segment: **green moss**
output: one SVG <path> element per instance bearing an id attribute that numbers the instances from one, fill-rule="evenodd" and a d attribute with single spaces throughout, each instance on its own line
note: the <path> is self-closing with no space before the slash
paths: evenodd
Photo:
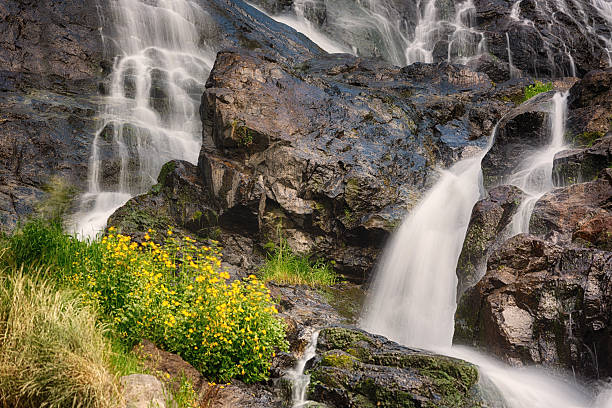
<path id="1" fill-rule="evenodd" d="M 167 176 L 175 170 L 176 166 L 176 162 L 172 161 L 165 163 L 160 171 L 159 175 L 157 179 L 158 183 L 164 185 L 166 182 Z"/>
<path id="2" fill-rule="evenodd" d="M 344 369 L 351 370 L 356 362 L 355 358 L 353 356 L 335 351 L 333 351 L 324 355 L 321 361 L 321 365 L 326 366 Z"/>
<path id="3" fill-rule="evenodd" d="M 363 333 L 353 330 L 337 327 L 322 329 L 321 335 L 325 337 L 327 343 L 331 349 L 348 350 L 355 347 L 359 342 L 365 341 L 370 344 L 370 339 Z"/>
<path id="4" fill-rule="evenodd" d="M 552 82 L 546 83 L 539 81 L 535 81 L 535 83 L 525 88 L 523 92 L 523 96 L 522 103 L 541 93 L 548 92 L 552 90 L 554 86 Z"/>
<path id="5" fill-rule="evenodd" d="M 604 133 L 599 131 L 592 132 L 584 132 L 574 136 L 571 139 L 573 144 L 577 146 L 584 147 L 590 147 L 599 139 L 604 136 Z"/>

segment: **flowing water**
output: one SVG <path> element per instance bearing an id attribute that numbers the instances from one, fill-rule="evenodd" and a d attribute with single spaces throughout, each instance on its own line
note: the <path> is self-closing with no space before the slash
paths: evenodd
<path id="1" fill-rule="evenodd" d="M 480 162 L 486 151 L 478 156 L 461 161 L 443 173 L 440 179 L 417 207 L 411 212 L 398 230 L 382 257 L 382 261 L 374 279 L 361 324 L 367 330 L 383 335 L 404 345 L 419 347 L 470 361 L 479 366 L 482 379 L 481 384 L 492 407 L 515 408 L 544 408 L 609 407 L 612 403 L 609 391 L 602 392 L 595 403 L 583 389 L 566 378 L 557 377 L 542 369 L 532 368 L 512 368 L 468 348 L 451 347 L 454 328 L 453 320 L 456 307 L 456 267 L 469 221 L 472 208 L 482 194 Z M 556 135 L 546 151 L 561 148 L 562 142 L 555 133 L 563 128 L 565 95 L 555 95 L 551 133 Z M 548 152 L 546 157 L 552 159 L 552 153 Z"/>
<path id="2" fill-rule="evenodd" d="M 554 188 L 552 176 L 554 156 L 565 148 L 564 139 L 568 92 L 563 93 L 556 93 L 552 99 L 553 104 L 550 119 L 551 139 L 549 144 L 544 148 L 527 157 L 519 166 L 517 171 L 508 178 L 508 183 L 519 187 L 527 196 L 520 205 L 508 228 L 511 235 L 529 232 L 530 219 L 536 202 L 546 193 Z"/>
<path id="3" fill-rule="evenodd" d="M 292 408 L 300 408 L 306 406 L 307 402 L 306 398 L 306 394 L 310 380 L 310 375 L 304 373 L 307 362 L 315 356 L 319 333 L 318 329 L 312 333 L 311 338 L 301 358 L 297 362 L 296 366 L 288 374 L 288 376 L 292 386 Z"/>
<path id="4" fill-rule="evenodd" d="M 441 9 L 436 0 L 419 0 L 402 4 L 388 0 L 343 1 L 339 0 L 295 0 L 291 8 L 270 16 L 276 20 L 286 24 L 303 33 L 325 50 L 329 52 L 346 52 L 362 56 L 379 56 L 398 66 L 403 66 L 418 62 L 431 62 L 443 60 L 464 63 L 486 51 L 486 44 L 484 34 L 473 28 L 475 8 L 471 0 L 467 0 L 456 4 L 448 3 Z"/>
<path id="5" fill-rule="evenodd" d="M 115 31 L 111 38 L 105 38 L 120 54 L 115 60 L 102 115 L 102 125 L 94 138 L 89 165 L 88 192 L 82 196 L 80 211 L 75 215 L 71 229 L 82 237 L 92 237 L 105 227 L 108 217 L 133 196 L 144 193 L 153 185 L 163 164 L 171 159 L 182 159 L 196 164 L 201 142 L 201 124 L 198 109 L 202 92 L 215 57 L 212 48 L 203 45 L 200 36 L 202 25 L 207 25 L 208 15 L 194 0 L 115 0 L 110 3 Z"/>

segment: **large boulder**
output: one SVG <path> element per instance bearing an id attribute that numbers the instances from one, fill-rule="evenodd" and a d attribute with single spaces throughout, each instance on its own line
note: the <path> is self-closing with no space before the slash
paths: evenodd
<path id="1" fill-rule="evenodd" d="M 476 367 L 466 362 L 452 358 L 406 348 L 384 338 L 359 330 L 342 327 L 329 327 L 320 331 L 317 347 L 317 357 L 311 369 L 311 381 L 308 394 L 309 399 L 324 403 L 332 407 L 373 407 L 377 406 L 394 407 L 428 406 L 445 407 L 480 407 L 482 402 L 478 397 L 477 386 L 479 376 Z"/>
<path id="2" fill-rule="evenodd" d="M 366 277 L 384 240 L 437 177 L 436 167 L 449 165 L 464 155 L 465 147 L 476 149 L 484 145 L 496 117 L 508 109 L 508 104 L 484 96 L 493 90 L 488 77 L 458 66 L 416 64 L 401 70 L 377 61 L 341 55 L 319 57 L 292 67 L 236 49 L 219 53 L 202 99 L 201 111 L 204 127 L 204 144 L 198 165 L 219 216 L 221 228 L 257 237 L 260 242 L 277 239 L 278 226 L 282 224 L 283 234 L 295 251 L 314 252 L 336 261 L 337 268 L 358 280 Z"/>
<path id="3" fill-rule="evenodd" d="M 541 197 L 535 205 L 530 222 L 530 232 L 556 242 L 572 243 L 607 250 L 612 250 L 612 169 L 607 168 L 601 172 L 596 180 L 588 182 L 555 189 Z"/>
<path id="4" fill-rule="evenodd" d="M 491 255 L 487 267 L 487 272 L 480 282 L 463 296 L 457 308 L 455 342 L 482 347 L 512 364 L 540 364 L 551 367 L 569 369 L 585 377 L 598 378 L 612 374 L 611 346 L 612 296 L 610 281 L 612 277 L 612 253 L 590 248 L 562 247 L 527 234 L 520 234 L 510 239 Z"/>
<path id="5" fill-rule="evenodd" d="M 458 283 L 457 288 L 457 300 L 461 297 L 465 290 L 475 285 L 485 273 L 487 260 L 490 254 L 504 238 L 504 230 L 510 222 L 524 197 L 523 193 L 517 186 L 503 185 L 488 190 L 488 197 L 477 202 L 473 208 L 468 228 L 461 253 L 458 261 L 457 270 Z"/>

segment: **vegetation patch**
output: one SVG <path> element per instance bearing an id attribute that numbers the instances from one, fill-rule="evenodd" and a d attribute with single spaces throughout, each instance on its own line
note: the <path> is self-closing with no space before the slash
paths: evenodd
<path id="1" fill-rule="evenodd" d="M 3 269 L 0 281 L 0 329 L 2 334 L 0 342 L 0 407 L 78 407 L 113 408 L 121 405 L 121 399 L 115 379 L 109 367 L 111 351 L 103 334 L 103 328 L 97 320 L 95 311 L 86 305 L 73 291 L 59 290 L 53 285 L 36 276 L 28 276 L 23 269 L 15 270 Z M 41 269 L 26 271 L 33 275 L 44 275 L 45 271 Z"/>
<path id="2" fill-rule="evenodd" d="M 585 132 L 575 135 L 572 139 L 572 143 L 577 146 L 582 147 L 590 147 L 598 140 L 604 136 L 604 132 L 595 131 L 593 132 Z"/>
<path id="3" fill-rule="evenodd" d="M 282 284 L 302 285 L 306 285 L 314 287 L 334 285 L 337 281 L 337 276 L 330 265 L 320 259 L 313 262 L 308 254 L 295 254 L 291 249 L 285 240 L 281 238 L 279 245 L 270 243 L 266 245 L 268 252 L 267 261 L 260 270 L 261 278 L 265 281 L 271 281 Z"/>
<path id="4" fill-rule="evenodd" d="M 146 234 L 143 243 L 133 242 L 130 237 L 119 234 L 111 227 L 108 235 L 98 241 L 85 243 L 63 233 L 59 225 L 34 221 L 6 239 L 4 253 L 0 258 L 4 264 L 21 265 L 36 262 L 49 266 L 44 275 L 61 287 L 68 287 L 79 292 L 81 302 L 100 311 L 102 320 L 112 328 L 113 334 L 128 348 L 143 338 L 149 339 L 166 350 L 180 355 L 209 379 L 224 382 L 236 377 L 248 383 L 267 379 L 271 359 L 277 350 L 286 350 L 284 323 L 276 316 L 277 312 L 268 290 L 255 276 L 230 282 L 228 273 L 221 269 L 220 251 L 215 242 L 200 247 L 190 238 L 175 238 L 171 229 L 167 231 L 168 238 L 162 245 L 152 242 L 153 230 Z M 128 368 L 121 371 L 129 371 L 130 364 L 122 364 Z"/>
<path id="5" fill-rule="evenodd" d="M 552 91 L 554 86 L 552 82 L 544 83 L 540 81 L 535 81 L 535 83 L 531 85 L 526 87 L 523 92 L 523 96 L 522 103 L 541 93 Z"/>

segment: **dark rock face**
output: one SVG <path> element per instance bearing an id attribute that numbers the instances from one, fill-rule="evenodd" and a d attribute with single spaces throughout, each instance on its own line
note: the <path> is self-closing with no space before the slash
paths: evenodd
<path id="1" fill-rule="evenodd" d="M 503 232 L 518 208 L 523 198 L 523 193 L 517 186 L 503 185 L 488 190 L 488 197 L 477 202 L 473 209 L 457 268 L 458 283 L 457 292 L 457 300 L 470 287 L 474 286 L 486 271 L 486 262 L 491 252 L 504 238 Z"/>
<path id="2" fill-rule="evenodd" d="M 576 142 L 581 142 L 580 135 L 589 134 L 598 134 L 602 136 L 610 130 L 610 122 L 612 115 L 612 105 L 610 102 L 612 99 L 612 69 L 605 70 L 596 70 L 588 73 L 582 80 L 578 82 L 570 89 L 570 93 L 568 99 L 568 117 L 567 130 L 572 134 L 572 138 Z"/>
<path id="3" fill-rule="evenodd" d="M 606 136 L 594 141 L 593 145 L 584 149 L 572 149 L 561 152 L 554 157 L 553 176 L 556 185 L 565 185 L 590 181 L 594 180 L 602 170 L 612 165 L 612 133 L 608 133 Z"/>
<path id="4" fill-rule="evenodd" d="M 385 238 L 433 181 L 433 167 L 440 164 L 447 166 L 463 155 L 466 145 L 483 146 L 495 120 L 509 105 L 495 99 L 486 101 L 484 94 L 492 90 L 488 77 L 458 66 L 417 64 L 400 70 L 378 62 L 341 55 L 325 56 L 291 67 L 243 51 L 231 50 L 219 54 L 203 97 L 201 110 L 204 126 L 204 144 L 198 164 L 223 229 L 249 236 L 258 235 L 259 242 L 275 238 L 279 223 L 291 246 L 298 251 L 311 251 L 335 260 L 338 268 L 356 279 L 365 279 Z"/>
<path id="5" fill-rule="evenodd" d="M 309 398 L 333 407 L 372 407 L 376 406 L 395 407 L 422 406 L 451 407 L 475 407 L 482 406 L 477 394 L 478 370 L 470 364 L 456 359 L 432 354 L 403 347 L 380 336 L 376 336 L 360 330 L 338 327 L 328 327 L 320 332 L 317 348 L 318 355 L 311 370 L 311 382 L 309 392 Z"/>
<path id="6" fill-rule="evenodd" d="M 479 346 L 486 346 L 488 350 L 511 363 L 540 364 L 553 367 L 572 368 L 585 377 L 598 378 L 612 374 L 612 362 L 610 358 L 612 310 L 610 280 L 612 276 L 612 253 L 594 249 L 563 247 L 549 243 L 533 236 L 522 234 L 510 239 L 489 258 L 486 275 L 476 286 L 468 291 L 459 304 L 457 316 L 471 331 L 461 331 L 462 339 L 455 339 Z"/>
<path id="7" fill-rule="evenodd" d="M 94 118 L 97 107 L 91 97 L 97 93 L 97 84 L 103 75 L 106 64 L 103 59 L 96 0 L 77 2 L 65 0 L 32 2 L 23 0 L 10 0 L 0 3 L 0 110 L 3 114 L 0 118 L 0 230 L 9 230 L 34 210 L 34 205 L 44 195 L 43 188 L 53 175 L 59 176 L 80 187 L 86 178 L 89 146 L 95 126 Z"/>
<path id="8" fill-rule="evenodd" d="M 560 77 L 577 75 L 582 77 L 586 72 L 607 66 L 608 56 L 603 38 L 610 38 L 610 28 L 590 2 L 580 2 L 580 10 L 576 3 L 564 3 L 565 8 L 561 9 L 558 2 L 548 0 L 542 1 L 524 0 L 517 4 L 514 0 L 475 0 L 474 4 L 476 9 L 476 27 L 483 32 L 486 38 L 488 51 L 501 60 L 508 62 L 508 42 L 512 56 L 513 65 L 520 70 L 538 77 Z M 513 6 L 518 4 L 516 17 L 512 16 Z M 584 22 L 589 20 L 593 25 L 593 30 Z"/>
<path id="9" fill-rule="evenodd" d="M 572 243 L 612 251 L 612 169 L 604 169 L 595 181 L 572 185 L 554 190 L 544 195 L 535 205 L 530 224 L 530 231 L 534 234 L 542 236 L 555 242 Z"/>

